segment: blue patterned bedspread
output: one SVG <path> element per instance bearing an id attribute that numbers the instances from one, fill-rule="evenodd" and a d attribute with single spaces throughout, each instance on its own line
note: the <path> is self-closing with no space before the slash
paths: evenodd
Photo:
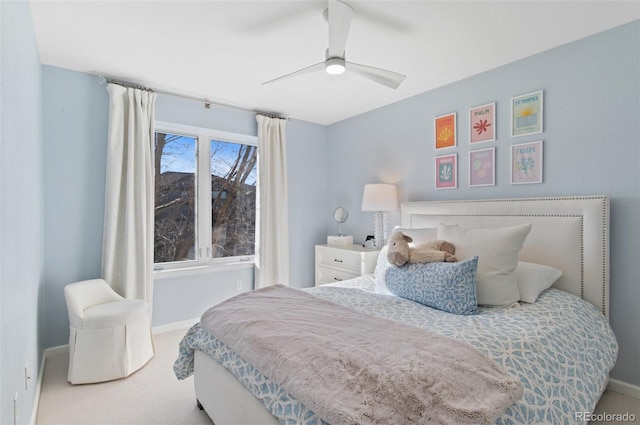
<path id="1" fill-rule="evenodd" d="M 550 289 L 542 293 L 535 304 L 521 304 L 511 308 L 479 308 L 478 315 L 460 316 L 436 310 L 395 296 L 375 294 L 375 284 L 370 275 L 347 281 L 304 290 L 316 296 L 356 310 L 430 330 L 468 343 L 480 350 L 521 380 L 524 386 L 524 397 L 506 410 L 496 424 L 577 424 L 575 412 L 592 412 L 617 357 L 618 345 L 609 324 L 596 307 L 566 292 Z M 174 371 L 178 379 L 185 379 L 193 373 L 193 359 L 194 349 L 206 352 L 234 374 L 284 424 L 316 425 L 325 423 L 301 403 L 242 359 L 196 324 L 187 333 L 179 345 L 179 356 L 174 365 Z"/>

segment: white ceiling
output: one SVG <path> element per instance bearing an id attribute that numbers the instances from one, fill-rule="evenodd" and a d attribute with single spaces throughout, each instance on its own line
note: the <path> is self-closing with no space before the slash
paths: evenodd
<path id="1" fill-rule="evenodd" d="M 328 44 L 327 24 L 322 15 L 327 1 L 165 1 L 71 1 L 31 0 L 31 9 L 42 63 L 143 84 L 157 89 L 263 111 L 280 113 L 298 119 L 323 124 L 330 124 L 584 37 L 640 18 L 639 1 L 386 1 L 344 0 L 355 10 L 346 49 L 346 60 L 391 70 L 408 76 L 396 91 L 348 73 L 333 77 L 320 71 L 264 86 L 260 83 L 322 61 Z"/>

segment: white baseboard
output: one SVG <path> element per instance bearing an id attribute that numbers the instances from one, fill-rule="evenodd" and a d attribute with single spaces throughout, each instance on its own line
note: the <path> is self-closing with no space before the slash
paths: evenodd
<path id="1" fill-rule="evenodd" d="M 195 324 L 200 321 L 200 317 L 187 320 L 152 327 L 152 334 L 160 334 L 173 331 L 178 330 L 189 328 Z"/>
<path id="2" fill-rule="evenodd" d="M 47 358 L 57 355 L 67 355 L 69 351 L 69 345 L 67 344 L 61 346 L 51 347 L 44 350 L 43 353 L 40 367 L 36 384 L 35 392 L 35 396 L 30 420 L 28 425 L 35 425 L 36 423 L 43 380 L 45 366 Z"/>
<path id="3" fill-rule="evenodd" d="M 610 379 L 606 389 L 612 391 L 640 400 L 640 386 L 639 386 L 622 381 L 614 379 Z"/>
<path id="4" fill-rule="evenodd" d="M 50 347 L 44 350 L 43 355 L 43 360 L 44 360 L 50 357 L 58 355 L 67 355 L 69 352 L 69 346 L 70 345 L 67 344 L 58 346 L 52 347 Z"/>
<path id="5" fill-rule="evenodd" d="M 39 404 L 42 385 L 46 358 L 46 349 L 43 354 L 38 375 L 38 378 L 36 383 L 35 394 L 29 425 L 36 425 L 37 416 Z"/>

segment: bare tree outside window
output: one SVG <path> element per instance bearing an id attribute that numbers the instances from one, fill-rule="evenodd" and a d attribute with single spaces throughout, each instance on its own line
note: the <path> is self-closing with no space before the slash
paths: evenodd
<path id="1" fill-rule="evenodd" d="M 196 260 L 196 219 L 195 215 L 196 201 L 196 149 L 197 139 L 192 137 L 156 132 L 155 145 L 155 237 L 154 262 L 157 263 L 192 260 Z"/>
<path id="2" fill-rule="evenodd" d="M 198 247 L 206 244 L 197 242 L 198 225 L 211 225 L 210 233 L 211 239 L 207 250 L 209 258 L 219 258 L 255 255 L 257 149 L 256 145 L 214 140 L 210 140 L 210 170 L 203 170 L 211 175 L 211 195 L 209 206 L 198 206 L 197 200 L 207 200 L 198 192 L 197 157 L 198 138 L 156 131 L 155 150 L 155 263 L 162 263 L 198 260 Z M 210 210 L 210 218 L 198 216 L 198 210 L 201 215 Z"/>
<path id="3" fill-rule="evenodd" d="M 257 146 L 211 140 L 211 177 L 212 199 L 211 219 L 212 223 L 212 258 L 254 255 L 255 249 L 256 192 Z"/>

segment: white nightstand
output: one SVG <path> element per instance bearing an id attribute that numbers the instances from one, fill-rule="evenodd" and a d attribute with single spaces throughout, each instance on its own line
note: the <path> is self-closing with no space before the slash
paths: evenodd
<path id="1" fill-rule="evenodd" d="M 369 273 L 373 273 L 376 263 L 379 251 L 374 249 L 367 249 L 357 244 L 345 246 L 327 245 L 315 245 L 315 286 L 353 278 Z"/>

